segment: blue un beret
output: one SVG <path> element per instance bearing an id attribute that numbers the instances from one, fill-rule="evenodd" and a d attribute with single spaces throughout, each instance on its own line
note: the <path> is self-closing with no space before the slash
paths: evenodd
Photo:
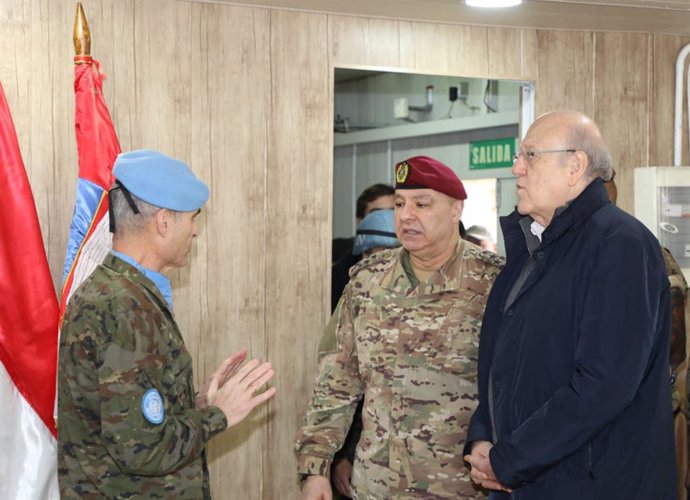
<path id="1" fill-rule="evenodd" d="M 195 211 L 204 206 L 209 196 L 209 190 L 207 185 L 196 177 L 190 168 L 183 162 L 152 150 L 136 150 L 120 154 L 115 161 L 113 173 L 116 179 L 132 194 L 138 198 L 152 205 L 159 207 L 181 212 L 188 212 Z"/>

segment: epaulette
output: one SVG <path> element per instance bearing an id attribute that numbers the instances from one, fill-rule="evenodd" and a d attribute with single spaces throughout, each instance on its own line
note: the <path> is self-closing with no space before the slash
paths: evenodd
<path id="1" fill-rule="evenodd" d="M 349 269 L 349 275 L 351 280 L 360 272 L 364 270 L 373 270 L 374 268 L 383 264 L 389 264 L 397 259 L 401 248 L 389 248 L 378 251 L 360 261 Z"/>
<path id="2" fill-rule="evenodd" d="M 478 259 L 487 264 L 502 269 L 504 268 L 506 261 L 505 257 L 499 255 L 495 253 L 482 249 L 478 246 L 469 242 L 465 242 L 465 251 L 470 253 Z"/>

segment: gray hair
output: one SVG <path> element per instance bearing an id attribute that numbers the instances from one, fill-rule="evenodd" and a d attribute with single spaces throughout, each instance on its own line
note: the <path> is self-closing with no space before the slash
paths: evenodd
<path id="1" fill-rule="evenodd" d="M 118 186 L 110 190 L 110 209 L 115 220 L 115 234 L 135 233 L 141 231 L 161 208 L 150 204 L 129 193 L 133 202 L 139 211 L 139 214 L 134 213 L 123 193 L 123 187 Z"/>
<path id="2" fill-rule="evenodd" d="M 583 122 L 579 122 L 572 130 L 570 140 L 573 147 L 584 152 L 588 159 L 588 165 L 586 173 L 587 177 L 593 179 L 600 176 L 604 182 L 610 181 L 613 175 L 613 171 L 610 154 L 602 137 L 596 125 L 588 118 Z"/>

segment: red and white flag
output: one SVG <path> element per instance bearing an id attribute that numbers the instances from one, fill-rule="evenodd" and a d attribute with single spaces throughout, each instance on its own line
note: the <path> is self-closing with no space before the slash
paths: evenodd
<path id="1" fill-rule="evenodd" d="M 43 500 L 59 498 L 56 470 L 56 430 L 53 418 L 55 390 L 58 324 L 58 303 L 48 265 L 33 197 L 20 152 L 15 130 L 3 88 L 0 83 L 0 499 Z"/>
<path id="2" fill-rule="evenodd" d="M 121 151 L 115 130 L 102 92 L 103 78 L 99 63 L 90 56 L 75 56 L 75 130 L 78 152 L 79 172 L 74 212 L 70 232 L 63 276 L 63 284 L 60 303 L 60 318 L 64 316 L 66 306 L 72 294 L 103 260 L 112 247 L 112 237 L 109 231 L 108 204 L 108 191 L 113 182 L 112 170 L 116 157 Z"/>

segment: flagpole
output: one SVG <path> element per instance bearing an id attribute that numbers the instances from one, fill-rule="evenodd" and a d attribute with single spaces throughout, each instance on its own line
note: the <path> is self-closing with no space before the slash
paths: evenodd
<path id="1" fill-rule="evenodd" d="M 87 63 L 87 57 L 90 56 L 90 32 L 88 24 L 81 2 L 77 2 L 75 18 L 73 29 L 73 42 L 75 54 L 74 61 L 75 64 L 83 64 Z M 53 418 L 56 428 L 58 423 L 57 412 L 57 398 L 56 396 L 54 406 Z M 59 319 L 61 321 L 63 310 L 60 314 Z M 57 387 L 57 379 L 56 381 L 56 389 Z"/>
<path id="2" fill-rule="evenodd" d="M 112 184 L 112 166 L 121 149 L 103 93 L 102 87 L 105 76 L 101 71 L 99 62 L 91 56 L 91 33 L 81 2 L 77 2 L 73 33 L 75 74 L 75 132 L 78 152 L 79 170 L 75 208 L 67 248 L 60 301 L 60 324 L 64 315 L 70 296 L 83 280 L 101 263 L 111 246 L 111 236 L 108 229 L 108 203 L 107 192 Z"/>

